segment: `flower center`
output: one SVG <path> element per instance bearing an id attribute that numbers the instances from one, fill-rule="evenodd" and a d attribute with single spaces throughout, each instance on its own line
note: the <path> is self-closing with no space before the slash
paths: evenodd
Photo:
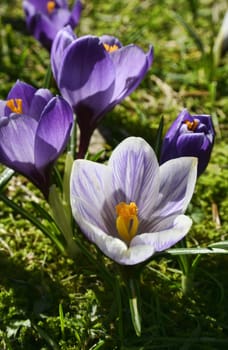
<path id="1" fill-rule="evenodd" d="M 106 51 L 110 53 L 119 49 L 119 48 L 116 44 L 112 45 L 110 45 L 106 43 L 103 44 L 103 45 Z"/>
<path id="2" fill-rule="evenodd" d="M 16 99 L 10 99 L 7 101 L 6 102 L 6 106 L 14 113 L 21 114 L 23 113 L 22 108 L 22 99 L 14 98 Z"/>
<path id="3" fill-rule="evenodd" d="M 116 208 L 116 212 L 117 216 L 116 221 L 116 226 L 119 236 L 128 244 L 131 240 L 136 234 L 138 229 L 139 224 L 138 215 L 137 217 L 138 211 L 137 205 L 133 202 L 129 203 L 131 204 L 126 204 L 125 202 L 121 202 L 114 208 Z"/>
<path id="4" fill-rule="evenodd" d="M 199 123 L 199 120 L 195 119 L 192 121 L 186 120 L 184 123 L 186 124 L 189 131 L 193 131 L 193 133 L 196 129 Z"/>
<path id="5" fill-rule="evenodd" d="M 47 4 L 47 10 L 50 15 L 54 10 L 56 5 L 55 1 L 48 1 Z"/>

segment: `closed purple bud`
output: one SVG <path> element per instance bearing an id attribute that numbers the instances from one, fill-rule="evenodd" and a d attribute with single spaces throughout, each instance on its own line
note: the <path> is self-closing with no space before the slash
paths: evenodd
<path id="1" fill-rule="evenodd" d="M 171 126 L 166 134 L 162 145 L 160 163 L 162 164 L 168 160 L 180 157 L 187 156 L 192 156 L 198 158 L 198 176 L 202 174 L 206 168 L 210 159 L 210 157 L 214 142 L 215 133 L 211 117 L 210 115 L 197 115 L 191 116 L 187 110 L 188 109 L 184 109 L 177 118 Z"/>

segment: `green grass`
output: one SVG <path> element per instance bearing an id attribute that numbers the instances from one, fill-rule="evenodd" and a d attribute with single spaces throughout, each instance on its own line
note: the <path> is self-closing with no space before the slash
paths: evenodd
<path id="1" fill-rule="evenodd" d="M 177 257 L 154 258 L 143 270 L 140 281 L 142 320 L 142 336 L 137 338 L 133 329 L 129 312 L 128 298 L 117 266 L 98 252 L 96 248 L 84 242 L 94 261 L 90 261 L 86 255 L 79 253 L 74 260 L 60 253 L 54 244 L 36 228 L 0 201 L 0 348 L 10 350 L 28 349 L 47 350 L 96 350 L 100 349 L 143 350 L 157 349 L 170 350 L 211 350 L 226 349 L 228 344 L 228 280 L 227 276 L 228 255 L 203 255 L 194 273 L 192 291 L 187 295 L 183 295 L 181 287 L 181 273 Z M 104 118 L 100 128 L 107 133 L 107 152 L 127 135 L 142 136 L 153 145 L 160 117 L 164 115 L 165 131 L 183 107 L 187 107 L 191 113 L 212 114 L 216 128 L 217 135 L 210 163 L 206 171 L 199 179 L 188 213 L 193 219 L 194 223 L 187 237 L 187 246 L 207 246 L 214 242 L 228 239 L 228 200 L 227 195 L 228 173 L 227 163 L 228 67 L 228 55 L 223 57 L 218 67 L 212 67 L 211 51 L 226 8 L 226 1 L 214 2 L 209 0 L 201 1 L 116 0 L 108 1 L 84 1 L 84 10 L 79 27 L 76 31 L 78 35 L 90 34 L 99 35 L 106 34 L 117 35 L 124 45 L 133 42 L 147 50 L 151 43 L 155 49 L 154 63 L 139 88 Z M 0 5 L 0 99 L 5 99 L 9 90 L 18 78 L 37 87 L 42 87 L 49 62 L 49 55 L 26 31 L 21 1 L 12 0 Z M 38 191 L 22 177 L 14 176 L 3 192 L 31 214 L 36 214 L 31 202 L 36 201 L 47 210 L 46 205 Z M 49 227 L 46 221 L 42 220 L 43 224 Z M 190 264 L 195 257 L 189 257 Z M 110 283 L 110 275 L 114 278 Z"/>

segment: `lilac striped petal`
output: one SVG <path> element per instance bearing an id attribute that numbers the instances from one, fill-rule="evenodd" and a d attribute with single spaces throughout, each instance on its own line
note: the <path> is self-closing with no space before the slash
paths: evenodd
<path id="1" fill-rule="evenodd" d="M 197 175 L 197 159 L 193 157 L 180 157 L 182 158 L 173 159 L 163 164 L 160 168 L 161 184 L 160 182 L 159 194 L 153 216 L 166 217 L 172 215 L 176 215 L 184 213 L 192 197 L 196 181 Z"/>
<path id="2" fill-rule="evenodd" d="M 155 252 L 159 252 L 168 249 L 179 241 L 187 234 L 190 229 L 192 224 L 192 220 L 188 217 L 184 215 L 178 215 L 173 222 L 172 227 L 163 230 L 159 232 L 145 233 L 136 236 L 132 239 L 130 247 L 134 246 L 136 247 L 139 245 L 152 246 Z"/>
<path id="3" fill-rule="evenodd" d="M 71 203 L 74 216 L 79 215 L 83 217 L 94 225 L 96 225 L 103 230 L 112 234 L 115 229 L 114 222 L 115 224 L 115 207 L 109 209 L 109 207 L 106 198 L 107 189 L 110 185 L 111 174 L 109 168 L 105 165 L 96 163 L 91 161 L 81 160 L 76 160 L 73 165 L 71 176 Z"/>
<path id="4" fill-rule="evenodd" d="M 113 152 L 108 165 L 112 168 L 113 178 L 112 193 L 113 206 L 122 201 L 128 203 L 134 201 L 137 205 L 139 209 L 139 214 L 141 218 L 148 218 L 158 198 L 159 180 L 159 165 L 155 153 L 146 141 L 141 138 L 129 137 L 120 144 Z"/>
<path id="5" fill-rule="evenodd" d="M 53 97 L 50 101 L 45 108 L 41 116 L 35 139 L 35 163 L 37 168 L 42 168 L 54 161 L 56 159 L 66 146 L 69 136 L 73 121 L 73 113 L 71 108 L 67 102 L 61 97 Z"/>

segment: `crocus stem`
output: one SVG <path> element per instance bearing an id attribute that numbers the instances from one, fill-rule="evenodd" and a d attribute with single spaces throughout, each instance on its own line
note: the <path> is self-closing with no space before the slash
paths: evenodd
<path id="1" fill-rule="evenodd" d="M 180 267 L 182 271 L 181 282 L 182 290 L 184 295 L 190 294 L 193 286 L 193 274 L 191 270 L 191 264 L 190 257 L 186 255 L 179 255 L 178 258 L 178 262 Z M 184 238 L 180 243 L 181 248 L 182 247 L 186 247 L 186 243 Z"/>
<path id="2" fill-rule="evenodd" d="M 139 289 L 138 280 L 130 278 L 128 281 L 127 287 L 128 291 L 129 299 L 129 303 L 131 315 L 132 322 L 135 330 L 136 335 L 139 336 L 141 335 L 141 318 L 139 308 L 139 299 L 140 301 L 139 294 Z"/>
<path id="3" fill-rule="evenodd" d="M 77 137 L 77 124 L 75 118 L 74 119 L 74 120 L 71 132 L 70 141 L 68 147 L 68 151 L 72 156 L 73 159 L 77 158 L 76 157 L 76 153 Z"/>
<path id="4" fill-rule="evenodd" d="M 50 89 L 52 80 L 52 77 L 51 64 L 49 64 L 47 70 L 44 80 L 43 87 L 49 89 Z"/>
<path id="5" fill-rule="evenodd" d="M 80 135 L 79 148 L 77 158 L 79 159 L 83 159 L 85 156 L 88 150 L 89 145 L 90 141 L 93 131 L 86 130 L 86 132 L 83 132 L 82 129 Z"/>

